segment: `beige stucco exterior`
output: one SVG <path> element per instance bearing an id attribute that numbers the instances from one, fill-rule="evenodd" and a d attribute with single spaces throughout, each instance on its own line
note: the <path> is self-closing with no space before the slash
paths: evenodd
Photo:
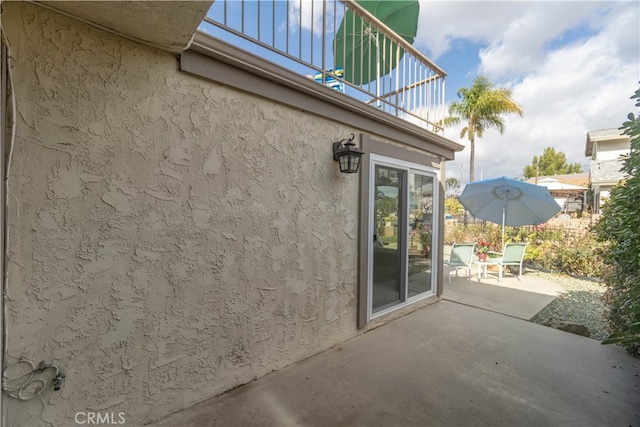
<path id="1" fill-rule="evenodd" d="M 359 179 L 339 173 L 331 152 L 331 143 L 361 129 L 180 71 L 177 55 L 121 37 L 30 3 L 3 2 L 2 27 L 9 43 L 17 112 L 17 125 L 9 178 L 7 324 L 7 364 L 20 359 L 56 363 L 67 375 L 61 391 L 48 390 L 27 402 L 4 395 L 3 418 L 6 425 L 73 425 L 78 412 L 121 413 L 130 425 L 152 421 L 290 364 L 362 333 L 357 327 L 359 207 Z"/>

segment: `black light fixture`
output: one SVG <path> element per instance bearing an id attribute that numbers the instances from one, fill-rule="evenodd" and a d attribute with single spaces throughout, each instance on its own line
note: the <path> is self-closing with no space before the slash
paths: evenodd
<path id="1" fill-rule="evenodd" d="M 341 173 L 357 173 L 359 169 L 361 157 L 364 154 L 358 146 L 353 141 L 356 136 L 352 133 L 350 138 L 341 140 L 341 141 L 333 143 L 333 156 L 334 160 L 338 161 L 340 168 Z"/>

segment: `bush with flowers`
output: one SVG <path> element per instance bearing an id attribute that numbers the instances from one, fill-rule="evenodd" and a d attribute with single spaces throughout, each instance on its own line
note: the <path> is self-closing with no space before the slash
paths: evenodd
<path id="1" fill-rule="evenodd" d="M 505 243 L 512 242 L 529 242 L 524 259 L 526 264 L 535 268 L 579 276 L 600 277 L 603 273 L 604 263 L 602 254 L 607 244 L 596 241 L 595 234 L 588 231 L 582 232 L 568 228 L 564 229 L 560 228 L 524 226 L 520 227 L 505 227 Z M 477 224 L 446 224 L 444 242 L 450 246 L 453 242 L 477 242 L 477 253 L 483 253 L 478 249 L 482 246 L 489 246 L 488 251 L 501 252 L 501 226 L 492 224 L 481 225 Z"/>

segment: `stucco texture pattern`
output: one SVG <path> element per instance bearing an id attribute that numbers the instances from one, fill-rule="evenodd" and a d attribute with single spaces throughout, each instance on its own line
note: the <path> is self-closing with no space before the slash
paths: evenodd
<path id="1" fill-rule="evenodd" d="M 331 143 L 356 130 L 179 72 L 176 56 L 139 45 L 30 4 L 4 2 L 2 24 L 11 48 L 18 123 L 9 182 L 8 345 L 9 362 L 20 359 L 55 362 L 67 373 L 61 391 L 48 390 L 30 402 L 6 398 L 4 410 L 6 425 L 73 425 L 76 413 L 84 411 L 123 413 L 128 424 L 148 422 L 266 374 L 356 335 L 356 296 L 358 186 L 356 177 L 340 174 L 331 156 Z"/>

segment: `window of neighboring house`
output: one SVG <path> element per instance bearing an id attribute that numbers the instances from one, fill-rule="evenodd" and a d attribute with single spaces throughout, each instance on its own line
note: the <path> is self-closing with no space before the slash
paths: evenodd
<path id="1" fill-rule="evenodd" d="M 440 211 L 439 161 L 436 157 L 364 138 L 363 149 L 367 154 L 363 157 L 362 180 L 361 245 L 361 271 L 359 313 L 359 327 L 363 327 L 370 320 L 413 303 L 433 296 L 437 293 Z"/>

